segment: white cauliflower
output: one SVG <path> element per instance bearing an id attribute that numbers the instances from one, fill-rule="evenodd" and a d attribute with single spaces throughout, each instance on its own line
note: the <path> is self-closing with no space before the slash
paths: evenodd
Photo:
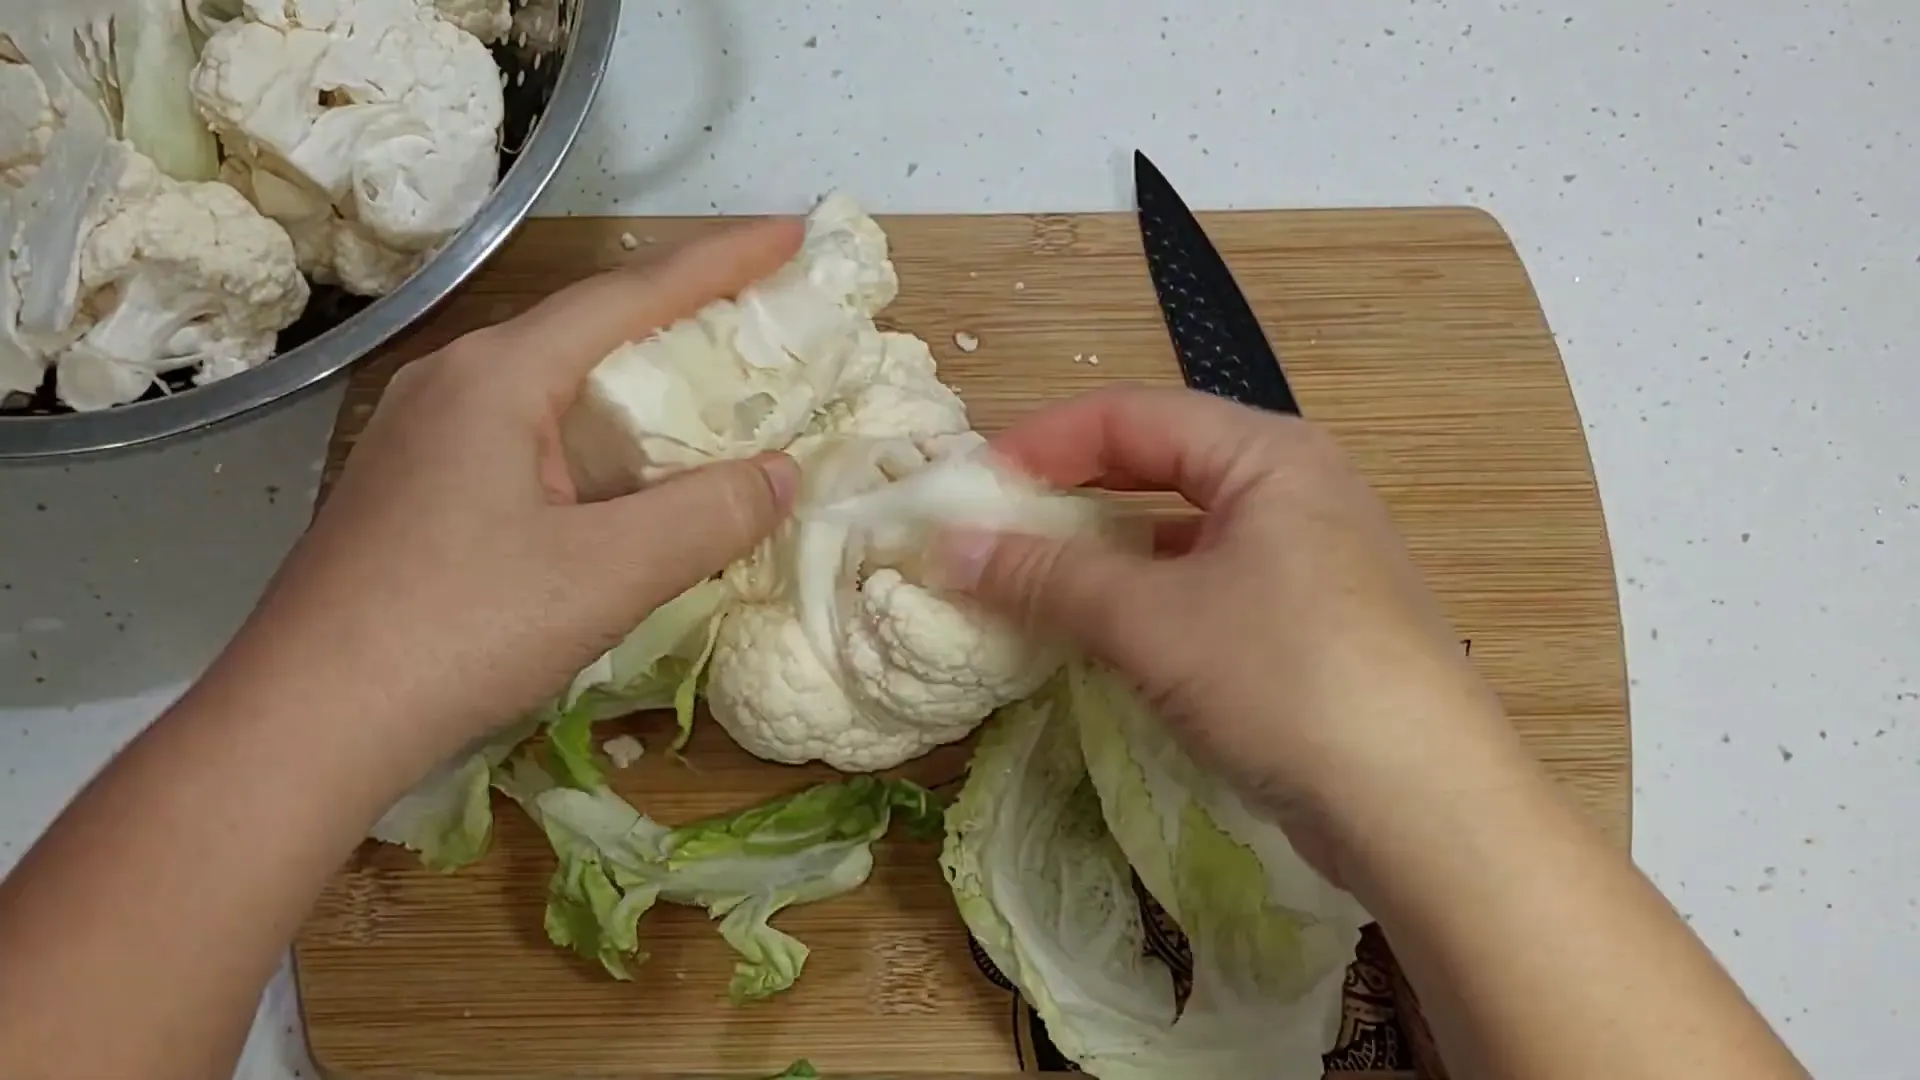
<path id="1" fill-rule="evenodd" d="M 270 183 L 284 190 L 260 199 L 263 210 L 302 236 L 303 268 L 317 280 L 337 281 L 350 292 L 377 296 L 393 290 L 439 245 L 470 222 L 491 194 L 497 176 L 504 103 L 498 70 L 482 42 L 416 0 L 246 0 L 243 17 L 220 26 L 210 35 L 191 84 L 199 108 L 239 167 L 267 174 L 236 185 L 257 193 Z M 317 224 L 321 205 L 327 208 L 328 228 Z"/>
<path id="2" fill-rule="evenodd" d="M 234 158 L 223 164 L 222 181 L 240 191 L 261 213 L 282 225 L 291 237 L 300 269 L 316 285 L 339 285 L 355 295 L 384 295 L 398 288 L 418 267 L 421 255 L 390 250 L 362 223 L 340 216 L 325 196 L 297 180 L 280 176 L 270 164 L 251 165 Z"/>
<path id="3" fill-rule="evenodd" d="M 884 770 L 966 736 L 996 708 L 1029 696 L 1057 670 L 1065 657 L 962 598 L 928 587 L 921 559 L 933 527 L 957 519 L 1054 531 L 1086 524 L 1086 503 L 1044 495 L 1004 476 L 982 456 L 961 452 L 933 461 L 904 439 L 833 439 L 809 457 L 798 516 L 748 562 L 728 571 L 739 603 L 723 617 L 709 670 L 708 700 L 711 713 L 738 743 L 757 756 L 789 764 L 819 760 L 844 771 Z"/>
<path id="4" fill-rule="evenodd" d="M 257 366 L 273 355 L 278 332 L 300 318 L 310 292 L 296 265 L 292 243 L 283 229 L 256 211 L 238 191 L 219 183 L 182 183 L 166 177 L 144 156 L 129 153 L 129 162 L 103 218 L 90 229 L 82 246 L 79 277 L 83 334 L 55 357 L 59 397 L 78 411 L 96 410 L 139 399 L 165 372 L 195 368 L 197 381 L 206 382 Z"/>
<path id="5" fill-rule="evenodd" d="M 45 362 L 41 352 L 22 336 L 19 326 L 21 299 L 15 271 L 11 240 L 16 234 L 15 208 L 12 199 L 0 197 L 0 402 L 13 393 L 33 393 L 44 379 Z"/>
<path id="6" fill-rule="evenodd" d="M 74 0 L 64 5 L 1 13 L 9 46 L 0 64 L 24 58 L 31 70 L 8 75 L 9 83 L 34 81 L 41 93 L 8 98 L 8 113 L 23 104 L 37 127 L 52 119 L 51 134 L 31 137 L 40 158 L 7 195 L 0 219 L 0 384 L 6 391 L 37 390 L 51 367 L 60 398 L 78 410 L 98 409 L 138 399 L 165 373 L 189 369 L 202 381 L 234 374 L 271 356 L 278 332 L 303 313 L 309 287 L 296 271 L 289 237 L 230 187 L 210 182 L 181 182 L 141 149 L 146 145 L 167 156 L 174 171 L 199 174 L 212 139 L 182 100 L 143 91 L 135 109 L 120 91 L 165 85 L 169 70 L 183 80 L 193 61 L 182 53 L 186 24 L 173 0 Z"/>
<path id="7" fill-rule="evenodd" d="M 32 67 L 24 62 L 0 57 L 0 189 L 19 188 L 29 181 L 45 156 L 59 122 L 45 86 Z"/>
<path id="8" fill-rule="evenodd" d="M 4 169 L 10 135 L 3 129 L 22 124 L 33 131 L 35 111 L 58 127 L 80 110 L 98 110 L 109 125 L 109 134 L 128 143 L 177 180 L 210 181 L 218 169 L 217 142 L 195 112 L 187 81 L 196 58 L 191 27 L 180 0 L 62 0 L 58 3 L 0 4 L 0 32 L 9 44 L 0 54 L 0 65 L 17 68 L 0 74 L 0 110 L 15 115 L 0 122 L 0 169 Z M 26 76 L 36 75 L 37 89 Z"/>
<path id="9" fill-rule="evenodd" d="M 502 40 L 513 27 L 515 21 L 509 0 L 432 0 L 441 17 L 484 43 L 491 44 Z"/>
<path id="10" fill-rule="evenodd" d="M 928 457 L 940 457 L 953 450 L 966 448 L 973 430 L 964 404 L 957 394 L 938 380 L 933 353 L 922 339 L 907 333 L 874 331 L 862 334 L 842 377 L 843 398 L 831 402 L 815 414 L 802 436 L 786 449 L 803 460 L 828 440 L 843 438 L 909 440 Z"/>
<path id="11" fill-rule="evenodd" d="M 789 265 L 733 300 L 717 302 L 646 340 L 615 351 L 593 371 L 565 425 L 566 444 L 583 492 L 610 495 L 701 464 L 784 448 L 804 433 L 817 414 L 845 396 L 848 382 L 863 383 L 867 364 L 877 364 L 883 344 L 870 319 L 897 294 L 898 280 L 888 256 L 886 236 L 849 198 L 837 195 L 826 200 L 810 215 L 803 249 Z"/>
<path id="12" fill-rule="evenodd" d="M 864 772 L 889 768 L 967 736 L 977 723 L 930 725 L 895 720 L 863 710 L 809 644 L 793 607 L 776 602 L 741 606 L 725 616 L 709 668 L 707 700 L 711 714 L 745 750 L 766 760 L 788 764 L 820 761 L 843 771 Z"/>
<path id="13" fill-rule="evenodd" d="M 731 301 L 718 302 L 650 339 L 618 350 L 595 370 L 564 429 L 581 491 L 590 495 L 633 489 L 707 462 L 784 449 L 803 464 L 798 513 L 750 557 L 727 569 L 705 679 L 709 712 L 744 749 L 782 764 L 820 761 L 852 773 L 887 769 L 970 734 L 993 710 L 1031 695 L 1058 670 L 1065 656 L 963 598 L 937 590 L 928 579 L 924 556 L 935 528 L 960 524 L 1061 533 L 1090 527 L 1092 503 L 1040 490 L 991 462 L 960 398 L 940 382 L 931 349 L 917 336 L 878 330 L 872 319 L 899 290 L 885 235 L 851 200 L 835 194 L 810 215 L 804 248 L 788 266 Z"/>

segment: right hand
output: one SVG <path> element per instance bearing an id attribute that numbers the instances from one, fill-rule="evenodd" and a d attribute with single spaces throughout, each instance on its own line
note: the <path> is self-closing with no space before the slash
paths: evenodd
<path id="1" fill-rule="evenodd" d="M 948 582 L 1037 628 L 1063 633 L 1132 679 L 1196 756 L 1279 816 L 1307 855 L 1331 873 L 1319 841 L 1340 821 L 1477 763 L 1525 759 L 1495 697 L 1473 671 L 1380 501 L 1327 433 L 1315 425 L 1190 391 L 1126 388 L 1100 392 L 1042 410 L 992 440 L 998 456 L 1054 487 L 1178 492 L 1203 516 L 1157 527 L 1153 554 L 1090 539 L 1061 542 L 1017 535 L 950 537 L 942 572 Z"/>

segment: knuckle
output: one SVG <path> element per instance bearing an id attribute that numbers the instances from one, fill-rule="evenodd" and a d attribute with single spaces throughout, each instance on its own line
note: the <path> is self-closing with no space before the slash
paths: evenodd
<path id="1" fill-rule="evenodd" d="M 728 468 L 721 484 L 723 513 L 733 535 L 756 540 L 770 526 L 773 515 L 773 501 L 770 486 L 758 468 L 747 464 L 736 464 Z"/>
<path id="2" fill-rule="evenodd" d="M 492 362 L 498 355 L 497 344 L 488 329 L 462 336 L 438 351 L 402 367 L 390 385 L 390 391 L 404 394 L 410 399 L 430 400 L 437 406 L 457 408 L 491 397 L 499 381 L 497 365 Z"/>
<path id="3" fill-rule="evenodd" d="M 407 363 L 398 368 L 390 378 L 383 398 L 387 401 L 403 400 L 415 394 L 420 384 L 425 377 L 428 360 L 424 359 Z"/>
<path id="4" fill-rule="evenodd" d="M 496 328 L 490 327 L 463 335 L 447 345 L 431 359 L 444 379 L 465 382 L 480 382 L 496 366 L 493 362 L 500 353 L 500 335 Z"/>
<path id="5" fill-rule="evenodd" d="M 1063 615 L 1085 607 L 1074 594 L 1064 573 L 1065 546 L 1026 538 L 1007 538 L 999 544 L 983 578 L 989 593 L 1027 624 L 1057 622 Z"/>
<path id="6" fill-rule="evenodd" d="M 1277 479 L 1298 490 L 1317 490 L 1345 483 L 1354 470 L 1348 456 L 1331 431 L 1320 425 L 1293 417 L 1262 417 L 1262 427 L 1247 444 L 1250 455 L 1257 458 L 1268 478 Z"/>

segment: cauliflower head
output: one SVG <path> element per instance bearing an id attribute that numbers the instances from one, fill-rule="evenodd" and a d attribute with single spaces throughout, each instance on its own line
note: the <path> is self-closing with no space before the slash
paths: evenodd
<path id="1" fill-rule="evenodd" d="M 1067 659 L 1062 651 L 931 582 L 924 555 L 936 529 L 960 525 L 1062 534 L 1096 525 L 1095 503 L 1040 489 L 990 459 L 960 397 L 940 381 L 932 350 L 917 336 L 879 330 L 874 320 L 900 287 L 884 232 L 848 198 L 835 194 L 813 209 L 800 253 L 770 278 L 602 361 L 562 428 L 579 491 L 590 498 L 627 492 L 705 463 L 783 449 L 802 465 L 802 482 L 795 517 L 721 579 L 729 596 L 716 613 L 704 693 L 712 716 L 746 751 L 781 764 L 819 761 L 849 773 L 887 769 L 969 735 L 991 712 L 1036 692 Z"/>
<path id="2" fill-rule="evenodd" d="M 280 188 L 261 207 L 302 237 L 302 265 L 309 275 L 361 295 L 382 295 L 398 287 L 439 244 L 469 223 L 490 196 L 497 178 L 504 102 L 498 69 L 481 41 L 418 0 L 246 0 L 242 16 L 212 30 L 193 75 L 192 90 L 201 112 L 229 153 L 229 170 L 261 174 L 235 184 L 243 189 Z"/>
<path id="3" fill-rule="evenodd" d="M 98 410 L 139 399 L 164 373 L 194 367 L 197 381 L 210 381 L 258 365 L 273 355 L 278 333 L 302 315 L 310 292 L 295 263 L 293 245 L 285 230 L 260 214 L 238 191 L 219 183 L 181 183 L 162 174 L 146 157 L 133 153 L 101 219 L 88 232 L 80 253 L 80 321 L 86 330 L 56 357 L 56 382 L 61 398 L 78 411 Z"/>

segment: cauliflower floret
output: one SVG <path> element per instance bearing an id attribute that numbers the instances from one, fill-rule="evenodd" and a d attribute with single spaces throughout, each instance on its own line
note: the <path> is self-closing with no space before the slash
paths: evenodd
<path id="1" fill-rule="evenodd" d="M 61 398 L 76 410 L 97 410 L 136 400 L 164 373 L 192 366 L 203 383 L 255 366 L 273 355 L 278 332 L 299 318 L 308 299 L 308 286 L 297 267 L 288 233 L 255 210 L 240 193 L 221 183 L 179 183 L 161 174 L 149 159 L 129 152 L 127 167 L 101 221 L 88 232 L 81 250 L 79 280 L 83 334 L 57 356 L 56 384 Z"/>
<path id="2" fill-rule="evenodd" d="M 593 371 L 565 425 L 566 442 L 581 491 L 594 496 L 619 493 L 705 463 L 787 447 L 806 430 L 816 414 L 844 395 L 849 367 L 863 373 L 885 353 L 885 344 L 870 317 L 893 299 L 898 287 L 884 233 L 845 196 L 832 196 L 811 213 L 802 250 L 785 268 L 731 300 L 718 301 L 643 342 L 617 349 Z"/>
<path id="3" fill-rule="evenodd" d="M 189 22 L 202 39 L 211 35 L 221 26 L 241 17 L 244 12 L 244 0 L 186 0 L 185 9 Z"/>
<path id="4" fill-rule="evenodd" d="M 323 196 L 264 167 L 256 167 L 238 158 L 228 158 L 222 165 L 219 181 L 234 188 L 265 216 L 277 222 L 287 231 L 294 246 L 298 267 L 313 284 L 330 285 L 340 283 L 334 268 L 336 260 L 335 234 L 343 223 Z"/>
<path id="5" fill-rule="evenodd" d="M 435 7 L 442 18 L 485 43 L 491 44 L 502 40 L 516 23 L 509 0 L 433 0 Z"/>
<path id="6" fill-rule="evenodd" d="M 203 114 L 240 167 L 264 173 L 304 196 L 295 204 L 262 198 L 263 210 L 305 236 L 302 248 L 310 272 L 368 296 L 391 291 L 441 243 L 471 221 L 490 195 L 497 177 L 504 102 L 498 71 L 482 42 L 413 0 L 247 0 L 243 18 L 221 25 L 209 38 L 193 78 L 193 92 Z M 313 219 L 316 200 L 347 225 L 322 232 Z M 240 187 L 258 191 L 269 182 L 257 179 Z M 331 265 L 319 270 L 312 261 L 328 255 Z"/>
<path id="7" fill-rule="evenodd" d="M 1031 696 L 1065 661 L 1057 650 L 1042 647 L 1004 621 L 965 601 L 910 581 L 897 569 L 880 569 L 871 574 L 858 590 L 840 652 L 861 698 L 890 715 L 906 715 L 937 731 L 950 728 L 969 732 L 996 707 Z"/>
<path id="8" fill-rule="evenodd" d="M 324 195 L 299 181 L 279 175 L 272 168 L 254 166 L 231 158 L 223 166 L 221 180 L 242 193 L 262 214 L 284 226 L 293 242 L 300 270 L 316 285 L 339 285 L 355 295 L 378 296 L 395 291 L 417 268 L 421 256 L 388 249 L 362 225 L 339 215 Z"/>
<path id="9" fill-rule="evenodd" d="M 810 214 L 806 240 L 807 256 L 782 270 L 785 276 L 802 276 L 846 306 L 871 319 L 898 297 L 899 279 L 890 258 L 889 241 L 884 231 L 850 196 L 835 191 L 823 199 Z"/>
<path id="10" fill-rule="evenodd" d="M 713 717 L 739 745 L 758 757 L 787 765 L 819 761 L 847 773 L 887 769 L 968 735 L 976 723 L 933 725 L 896 721 L 858 705 L 835 674 L 815 653 L 793 607 L 780 603 L 739 605 L 724 616 L 708 671 L 707 703 Z"/>
<path id="11" fill-rule="evenodd" d="M 842 380 L 842 397 L 815 414 L 802 437 L 788 447 L 788 452 L 804 460 L 828 441 L 841 438 L 907 439 L 928 457 L 942 457 L 956 449 L 955 440 L 966 440 L 973 432 L 963 400 L 937 378 L 936 363 L 926 342 L 910 334 L 877 331 L 863 336 Z"/>
<path id="12" fill-rule="evenodd" d="M 1050 533 L 1078 527 L 1089 520 L 1082 505 L 1020 488 L 966 453 L 938 460 L 916 452 L 910 440 L 837 439 L 806 458 L 800 511 L 751 558 L 730 568 L 725 579 L 739 601 L 719 630 L 707 688 L 710 712 L 741 746 L 758 756 L 788 764 L 818 759 L 844 771 L 872 771 L 892 767 L 966 735 L 997 708 L 1030 695 L 1057 671 L 1065 656 L 963 598 L 944 594 L 926 585 L 922 563 L 932 512 L 913 500 L 937 484 L 938 505 L 985 517 L 998 513 Z"/>
<path id="13" fill-rule="evenodd" d="M 0 188 L 19 188 L 30 180 L 47 152 L 59 121 L 43 82 L 31 67 L 23 62 L 0 59 Z"/>

